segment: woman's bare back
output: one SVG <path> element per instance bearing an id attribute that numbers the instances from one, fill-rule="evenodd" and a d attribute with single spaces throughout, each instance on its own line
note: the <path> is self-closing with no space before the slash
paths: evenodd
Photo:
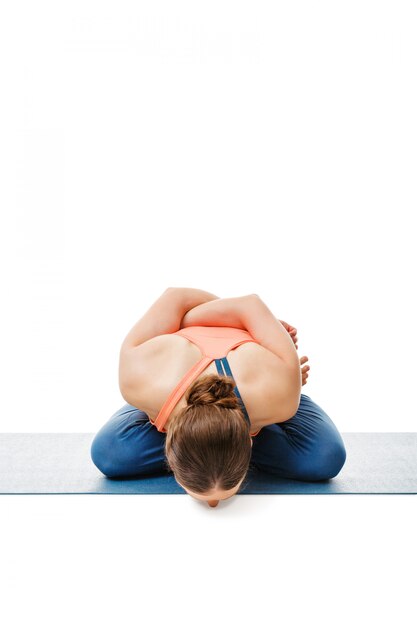
<path id="1" fill-rule="evenodd" d="M 168 334 L 155 337 L 133 349 L 128 361 L 124 363 L 124 376 L 127 368 L 134 370 L 136 360 L 141 360 L 141 373 L 140 385 L 121 389 L 124 399 L 130 404 L 145 411 L 153 421 L 156 418 L 168 395 L 192 366 L 202 358 L 202 353 L 196 345 L 181 335 Z M 256 342 L 247 342 L 228 352 L 227 357 L 237 386 L 251 420 L 251 434 L 269 424 L 281 422 L 291 418 L 283 408 L 287 390 L 285 384 L 287 377 L 285 373 L 286 364 L 277 356 Z M 219 373 L 213 360 L 195 380 L 212 373 Z M 184 395 L 171 412 L 167 422 L 186 406 Z"/>

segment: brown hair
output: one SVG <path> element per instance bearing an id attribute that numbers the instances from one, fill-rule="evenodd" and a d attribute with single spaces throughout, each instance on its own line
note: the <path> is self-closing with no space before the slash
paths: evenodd
<path id="1" fill-rule="evenodd" d="M 237 397 L 234 393 L 235 382 L 231 377 L 209 374 L 196 381 L 187 391 L 185 397 L 188 405 L 173 419 L 168 422 L 165 444 L 166 466 L 184 487 L 193 492 L 203 494 L 214 489 L 231 490 L 245 477 L 250 466 L 251 452 L 250 427 L 244 416 Z"/>

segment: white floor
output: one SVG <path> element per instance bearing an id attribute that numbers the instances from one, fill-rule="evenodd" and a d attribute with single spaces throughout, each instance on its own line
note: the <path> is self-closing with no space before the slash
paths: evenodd
<path id="1" fill-rule="evenodd" d="M 304 625 L 383 624 L 416 625 L 417 617 L 415 602 L 417 500 L 416 496 L 250 496 L 237 496 L 213 509 L 186 496 L 123 496 L 97 495 L 39 496 L 0 496 L 1 541 L 0 582 L 1 593 L 0 617 L 3 624 L 10 626 L 26 623 L 40 626 L 86 624 L 100 625 L 153 624 L 267 624 Z"/>

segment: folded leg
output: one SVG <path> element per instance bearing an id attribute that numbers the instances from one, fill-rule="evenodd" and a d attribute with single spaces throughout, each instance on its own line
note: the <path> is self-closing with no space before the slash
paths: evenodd
<path id="1" fill-rule="evenodd" d="M 343 440 L 334 423 L 321 407 L 308 396 L 302 393 L 297 413 L 288 421 L 277 424 L 273 424 L 263 428 L 259 434 L 253 438 L 252 457 L 251 461 L 253 465 L 263 471 L 271 473 L 281 477 L 305 481 L 313 481 L 329 479 L 335 477 L 340 471 L 346 461 L 346 452 Z"/>
<path id="2" fill-rule="evenodd" d="M 166 434 L 158 431 L 150 422 L 147 413 L 127 403 L 115 413 L 103 426 L 94 437 L 91 446 L 91 457 L 94 463 L 101 472 L 107 476 L 114 478 L 144 475 L 159 472 L 171 472 L 165 464 L 165 458 L 164 447 Z"/>

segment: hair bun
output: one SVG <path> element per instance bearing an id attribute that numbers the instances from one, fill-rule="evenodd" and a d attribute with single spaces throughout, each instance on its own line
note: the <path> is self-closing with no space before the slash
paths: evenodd
<path id="1" fill-rule="evenodd" d="M 215 404 L 218 406 L 226 408 L 235 408 L 239 407 L 239 401 L 233 390 L 235 386 L 234 380 L 228 376 L 222 376 L 215 374 L 210 374 L 196 381 L 189 389 L 186 395 L 187 404 L 195 406 L 200 405 Z"/>

